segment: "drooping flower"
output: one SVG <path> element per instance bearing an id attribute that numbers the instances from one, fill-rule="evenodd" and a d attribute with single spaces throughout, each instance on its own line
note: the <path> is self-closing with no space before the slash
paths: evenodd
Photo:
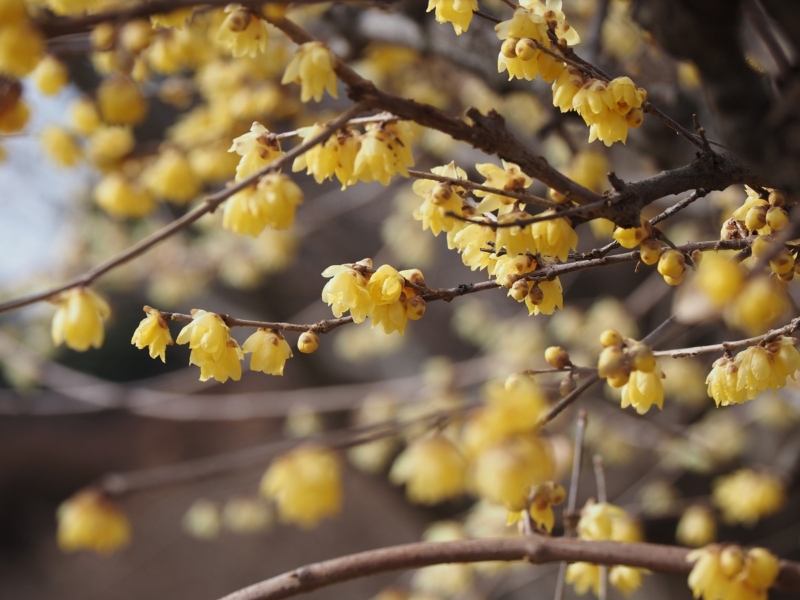
<path id="1" fill-rule="evenodd" d="M 393 465 L 390 474 L 391 481 L 397 485 L 406 484 L 406 495 L 411 501 L 422 504 L 436 504 L 459 496 L 463 493 L 466 481 L 466 460 L 456 446 L 445 435 L 435 434 L 420 438 L 412 443 L 398 456 Z"/>
<path id="2" fill-rule="evenodd" d="M 341 511 L 343 493 L 342 488 L 340 463 L 335 454 L 328 449 L 312 444 L 306 444 L 276 458 L 267 470 L 261 480 L 260 489 L 262 496 L 275 501 L 281 521 L 288 523 L 294 523 L 305 529 L 313 528 L 322 520 L 336 515 Z"/>
<path id="3" fill-rule="evenodd" d="M 291 349 L 285 339 L 279 332 L 261 328 L 254 333 L 243 343 L 242 350 L 246 353 L 251 353 L 250 369 L 254 371 L 260 371 L 266 374 L 282 377 L 286 360 L 293 356 Z"/>
<path id="4" fill-rule="evenodd" d="M 462 216 L 463 197 L 464 189 L 458 186 L 447 183 L 438 183 L 434 180 L 420 179 L 411 184 L 413 192 L 424 199 L 422 205 L 415 209 L 413 215 L 414 219 L 422 222 L 423 231 L 429 229 L 436 237 L 443 231 L 447 232 L 463 228 L 466 224 L 451 217 L 447 213 L 453 213 Z M 465 171 L 452 162 L 447 165 L 432 167 L 431 172 L 437 175 L 454 179 L 468 179 Z"/>
<path id="5" fill-rule="evenodd" d="M 476 170 L 485 177 L 484 186 L 516 193 L 521 193 L 532 184 L 533 179 L 522 171 L 518 165 L 502 160 L 502 168 L 491 163 L 476 164 Z M 475 190 L 474 195 L 483 199 L 475 210 L 479 213 L 489 212 L 512 205 L 519 201 L 514 198 L 480 190 Z"/>
<path id="6" fill-rule="evenodd" d="M 367 278 L 361 273 L 348 265 L 333 265 L 323 271 L 322 276 L 331 279 L 324 287 L 322 293 L 322 300 L 331 306 L 334 315 L 339 319 L 345 312 L 349 311 L 355 323 L 360 323 L 364 321 L 370 312 L 372 304 L 370 295 L 366 288 Z"/>
<path id="7" fill-rule="evenodd" d="M 544 257 L 565 261 L 570 251 L 577 249 L 578 237 L 571 224 L 567 218 L 556 218 L 531 224 L 531 232 L 535 242 L 537 252 Z M 546 211 L 535 216 L 542 217 L 553 214 L 553 211 Z"/>
<path id="8" fill-rule="evenodd" d="M 365 134 L 360 138 L 361 144 L 355 159 L 353 177 L 364 182 L 378 181 L 384 185 L 388 185 L 394 175 L 409 176 L 407 168 L 414 165 L 414 161 L 410 146 L 408 124 L 404 122 L 372 124 L 367 126 Z"/>
<path id="9" fill-rule="evenodd" d="M 148 306 L 144 306 L 143 310 L 147 314 L 146 318 L 141 321 L 134 333 L 131 343 L 139 349 L 148 347 L 151 358 L 159 357 L 165 364 L 165 358 L 166 346 L 173 344 L 173 340 L 165 319 L 159 311 Z"/>
<path id="10" fill-rule="evenodd" d="M 713 544 L 688 553 L 686 560 L 695 563 L 688 579 L 688 584 L 695 597 L 705 600 L 719 600 L 733 598 L 744 600 L 762 600 L 767 598 L 767 590 L 773 585 L 780 568 L 778 559 L 764 548 L 752 548 L 746 552 L 738 546 L 724 546 Z"/>
<path id="11" fill-rule="evenodd" d="M 110 554 L 129 543 L 131 535 L 130 523 L 127 518 L 113 502 L 97 490 L 87 489 L 76 494 L 61 504 L 57 512 L 58 528 L 57 537 L 59 546 L 63 551 L 91 550 L 104 555 Z"/>
<path id="12" fill-rule="evenodd" d="M 205 381 L 211 378 L 223 383 L 229 378 L 238 381 L 241 377 L 241 361 L 244 356 L 237 342 L 230 335 L 230 330 L 219 315 L 201 310 L 193 309 L 192 314 L 193 320 L 181 330 L 176 340 L 179 345 L 188 343 L 191 350 L 190 363 L 199 366 L 201 370 L 200 380 Z"/>
<path id="13" fill-rule="evenodd" d="M 676 540 L 681 544 L 692 547 L 699 547 L 707 545 L 715 540 L 717 533 L 717 525 L 713 511 L 708 507 L 700 504 L 696 504 L 687 508 L 682 514 L 677 526 L 676 535 Z"/>
<path id="14" fill-rule="evenodd" d="M 52 339 L 56 346 L 64 343 L 73 350 L 84 351 L 90 347 L 99 348 L 104 342 L 104 331 L 103 322 L 109 318 L 111 312 L 108 303 L 100 296 L 88 288 L 73 288 L 58 296 L 54 301 L 58 307 L 52 323 Z"/>
<path id="15" fill-rule="evenodd" d="M 631 405 L 640 414 L 645 414 L 654 405 L 661 409 L 663 408 L 664 392 L 662 380 L 662 372 L 658 369 L 648 372 L 634 369 L 630 374 L 628 381 L 621 389 L 621 405 L 623 409 Z"/>
<path id="16" fill-rule="evenodd" d="M 250 132 L 242 135 L 234 139 L 228 152 L 235 152 L 242 157 L 236 169 L 236 180 L 240 181 L 256 173 L 285 154 L 281 149 L 279 141 L 259 122 L 254 122 L 251 127 Z"/>
<path id="17" fill-rule="evenodd" d="M 317 102 L 321 101 L 326 90 L 333 98 L 338 98 L 337 87 L 337 79 L 334 70 L 335 59 L 330 51 L 323 43 L 316 41 L 302 44 L 297 49 L 295 55 L 287 66 L 281 84 L 296 83 L 301 84 L 301 102 L 307 102 L 312 98 Z"/>
<path id="18" fill-rule="evenodd" d="M 266 51 L 268 36 L 268 23 L 249 9 L 237 4 L 230 4 L 225 9 L 227 16 L 220 26 L 216 39 L 224 47 L 228 49 L 234 58 L 246 56 L 253 58 Z"/>
<path id="19" fill-rule="evenodd" d="M 529 294 L 524 299 L 530 315 L 543 314 L 547 315 L 555 313 L 556 308 L 563 309 L 563 293 L 560 279 L 557 277 L 552 280 L 535 282 L 537 283 L 531 286 Z M 535 292 L 537 288 L 541 292 L 541 296 Z"/>
<path id="20" fill-rule="evenodd" d="M 195 198 L 200 190 L 200 181 L 186 156 L 176 149 L 170 148 L 160 153 L 154 162 L 149 165 L 142 174 L 142 180 L 147 188 L 154 196 L 159 197 L 178 205 L 183 205 Z"/>
<path id="21" fill-rule="evenodd" d="M 478 0 L 430 0 L 426 12 L 429 12 L 435 9 L 435 17 L 436 21 L 442 24 L 449 22 L 452 24 L 457 36 L 468 30 L 474 11 L 478 10 Z"/>

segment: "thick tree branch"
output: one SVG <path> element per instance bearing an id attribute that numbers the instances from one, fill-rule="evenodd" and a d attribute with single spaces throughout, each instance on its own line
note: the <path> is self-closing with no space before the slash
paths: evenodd
<path id="1" fill-rule="evenodd" d="M 221 600 L 276 600 L 294 596 L 341 582 L 392 570 L 417 568 L 436 564 L 526 560 L 533 564 L 542 564 L 554 562 L 588 562 L 604 565 L 625 565 L 647 569 L 658 572 L 687 576 L 693 566 L 686 559 L 689 549 L 655 544 L 637 543 L 599 542 L 565 538 L 551 538 L 535 534 L 517 538 L 480 539 L 445 542 L 422 542 L 389 547 L 346 556 L 304 566 L 227 595 Z M 800 592 L 800 562 L 782 561 L 776 587 L 787 592 Z"/>

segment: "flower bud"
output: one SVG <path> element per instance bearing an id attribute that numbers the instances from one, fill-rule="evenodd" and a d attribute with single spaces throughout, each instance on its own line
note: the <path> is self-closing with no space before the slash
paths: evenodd
<path id="1" fill-rule="evenodd" d="M 617 346 L 622 344 L 623 339 L 621 335 L 615 330 L 611 329 L 607 329 L 601 333 L 599 340 L 603 347 Z"/>
<path id="2" fill-rule="evenodd" d="M 673 279 L 682 279 L 685 269 L 685 257 L 680 251 L 674 250 L 668 250 L 661 255 L 658 264 L 658 270 L 661 275 L 665 277 L 669 277 Z"/>
<path id="3" fill-rule="evenodd" d="M 640 260 L 647 265 L 653 265 L 657 263 L 661 255 L 662 251 L 661 245 L 656 239 L 649 239 L 642 242 L 640 246 Z"/>
<path id="4" fill-rule="evenodd" d="M 786 202 L 786 198 L 785 194 L 781 191 L 777 190 L 773 190 L 769 193 L 768 200 L 770 204 L 775 207 L 780 207 L 784 206 Z"/>
<path id="5" fill-rule="evenodd" d="M 726 577 L 733 578 L 741 572 L 744 566 L 744 554 L 741 548 L 737 546 L 726 546 L 722 551 L 720 555 L 720 568 Z"/>
<path id="6" fill-rule="evenodd" d="M 767 205 L 762 205 L 760 206 L 754 206 L 748 210 L 745 216 L 745 226 L 751 231 L 760 229 L 767 225 L 766 219 L 767 209 Z"/>
<path id="7" fill-rule="evenodd" d="M 510 58 L 516 58 L 516 51 L 515 49 L 519 39 L 515 37 L 509 37 L 502 43 L 500 51 L 505 57 Z"/>
<path id="8" fill-rule="evenodd" d="M 510 295 L 519 302 L 522 302 L 528 294 L 530 290 L 530 287 L 528 281 L 524 279 L 519 279 L 511 286 Z"/>
<path id="9" fill-rule="evenodd" d="M 303 353 L 309 354 L 313 353 L 318 349 L 319 343 L 319 337 L 314 331 L 305 331 L 300 336 L 297 343 L 298 350 Z"/>
<path id="10" fill-rule="evenodd" d="M 600 354 L 598 361 L 598 375 L 602 378 L 607 378 L 624 371 L 628 370 L 628 363 L 626 355 L 620 346 L 611 346 L 605 348 Z"/>
<path id="11" fill-rule="evenodd" d="M 625 116 L 625 120 L 629 127 L 636 128 L 640 127 L 643 122 L 644 118 L 644 111 L 640 108 L 632 108 Z"/>
<path id="12" fill-rule="evenodd" d="M 538 52 L 538 49 L 533 41 L 527 37 L 519 40 L 515 47 L 516 56 L 522 60 L 527 61 L 533 59 Z"/>
<path id="13" fill-rule="evenodd" d="M 96 26 L 91 32 L 90 37 L 92 48 L 97 51 L 106 51 L 111 49 L 115 42 L 116 34 L 114 25 L 108 22 L 104 22 Z"/>
<path id="14" fill-rule="evenodd" d="M 572 376 L 568 376 L 561 380 L 559 387 L 559 393 L 562 398 L 566 397 L 571 393 L 577 388 L 577 384 Z"/>
<path id="15" fill-rule="evenodd" d="M 571 365 L 569 355 L 565 349 L 559 346 L 550 346 L 545 351 L 545 361 L 551 366 L 556 369 L 563 369 Z"/>
<path id="16" fill-rule="evenodd" d="M 618 389 L 622 387 L 627 384 L 630 378 L 630 372 L 626 371 L 622 371 L 610 376 L 606 379 L 608 384 L 612 387 Z"/>
<path id="17" fill-rule="evenodd" d="M 140 52 L 149 46 L 153 35 L 153 30 L 150 22 L 141 19 L 130 21 L 123 26 L 120 32 L 120 42 L 123 48 L 129 52 L 135 54 Z"/>
<path id="18" fill-rule="evenodd" d="M 778 231 L 786 227 L 789 221 L 788 215 L 787 211 L 780 207 L 772 206 L 774 207 L 769 208 L 766 214 L 766 222 L 772 230 Z"/>
<path id="19" fill-rule="evenodd" d="M 772 271 L 779 275 L 786 274 L 793 271 L 795 262 L 791 253 L 784 247 L 779 253 L 770 260 L 770 267 Z"/>

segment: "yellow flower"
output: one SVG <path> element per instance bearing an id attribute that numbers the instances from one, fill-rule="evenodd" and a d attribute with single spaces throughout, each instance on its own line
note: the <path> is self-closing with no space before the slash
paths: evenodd
<path id="1" fill-rule="evenodd" d="M 249 9 L 237 4 L 230 4 L 225 9 L 227 16 L 220 26 L 216 39 L 224 48 L 228 49 L 234 58 L 248 56 L 252 58 L 264 53 L 267 47 L 268 31 L 268 23 L 255 14 Z"/>
<path id="2" fill-rule="evenodd" d="M 746 388 L 737 389 L 739 367 L 734 360 L 726 356 L 724 356 L 714 362 L 711 370 L 706 380 L 708 395 L 713 398 L 717 406 L 727 406 L 731 404 L 740 404 L 748 400 Z"/>
<path id="3" fill-rule="evenodd" d="M 3 0 L 0 4 L 0 22 L 8 26 L 17 24 L 27 19 L 28 14 L 24 0 Z"/>
<path id="4" fill-rule="evenodd" d="M 91 347 L 98 348 L 102 345 L 104 338 L 103 322 L 110 317 L 110 307 L 104 299 L 94 292 L 86 288 L 73 288 L 58 296 L 54 301 L 58 307 L 52 323 L 52 334 L 53 342 L 57 346 L 64 342 L 73 350 L 84 351 Z"/>
<path id="5" fill-rule="evenodd" d="M 332 279 L 324 286 L 322 293 L 322 300 L 331 306 L 333 314 L 338 318 L 349 310 L 354 322 L 359 323 L 363 322 L 371 311 L 372 305 L 371 298 L 366 288 L 367 282 L 366 277 L 351 267 L 344 265 L 336 265 L 326 268 L 321 276 Z"/>
<path id="6" fill-rule="evenodd" d="M 403 290 L 405 280 L 398 271 L 389 265 L 382 265 L 371 275 L 367 285 L 367 289 L 372 301 L 376 305 L 392 304 L 398 301 Z"/>
<path id="7" fill-rule="evenodd" d="M 530 516 L 537 526 L 549 533 L 551 532 L 555 523 L 555 515 L 552 507 L 563 502 L 566 498 L 566 492 L 560 484 L 553 482 L 548 482 L 535 487 L 532 491 L 532 495 L 530 505 L 528 509 Z M 510 511 L 506 522 L 510 525 L 522 518 L 524 511 Z"/>
<path id="8" fill-rule="evenodd" d="M 160 153 L 154 162 L 148 166 L 142 175 L 142 180 L 149 191 L 156 196 L 181 206 L 194 199 L 200 190 L 200 181 L 185 155 L 176 149 L 170 148 Z"/>
<path id="9" fill-rule="evenodd" d="M 291 171 L 296 172 L 305 168 L 307 173 L 313 176 L 317 183 L 321 183 L 327 179 L 332 179 L 339 165 L 339 136 L 333 135 L 322 144 L 318 144 L 294 160 Z M 312 138 L 325 129 L 322 125 L 317 124 L 311 127 L 304 127 L 297 130 L 297 134 L 301 139 Z M 347 183 L 346 179 L 343 184 Z"/>
<path id="10" fill-rule="evenodd" d="M 149 192 L 137 182 L 131 181 L 119 172 L 113 172 L 102 179 L 96 186 L 93 193 L 95 202 L 108 213 L 117 218 L 140 218 L 148 215 L 154 211 L 156 206 L 153 198 Z"/>
<path id="11" fill-rule="evenodd" d="M 242 135 L 234 139 L 228 152 L 235 152 L 242 157 L 236 169 L 236 180 L 240 181 L 256 173 L 285 154 L 281 149 L 279 141 L 259 122 L 254 122 L 251 127 L 250 132 Z"/>
<path id="12" fill-rule="evenodd" d="M 244 353 L 252 353 L 250 366 L 251 370 L 282 377 L 286 360 L 293 356 L 291 349 L 285 339 L 279 332 L 262 328 L 251 335 L 244 343 L 242 347 Z"/>
<path id="13" fill-rule="evenodd" d="M 343 492 L 342 488 L 340 463 L 332 451 L 313 444 L 308 444 L 299 447 L 275 459 L 263 476 L 260 485 L 261 496 L 275 501 L 281 521 L 288 523 L 294 523 L 305 529 L 313 528 L 323 519 L 334 516 L 341 510 Z"/>
<path id="14" fill-rule="evenodd" d="M 380 325 L 385 334 L 389 334 L 396 331 L 403 335 L 408 318 L 410 318 L 406 299 L 403 295 L 400 300 L 391 304 L 372 305 L 369 316 L 372 321 L 372 328 Z M 416 318 L 421 318 L 421 314 Z"/>
<path id="15" fill-rule="evenodd" d="M 108 168 L 132 151 L 136 142 L 130 127 L 114 126 L 102 126 L 94 131 L 88 141 L 87 155 L 90 161 L 102 169 Z"/>
<path id="16" fill-rule="evenodd" d="M 604 502 L 596 503 L 590 500 L 582 510 L 577 529 L 579 538 L 587 540 L 602 541 L 613 540 L 614 529 L 615 521 L 627 518 L 627 515 L 623 508 Z"/>
<path id="17" fill-rule="evenodd" d="M 716 253 L 706 253 L 698 267 L 695 282 L 699 289 L 719 308 L 726 306 L 736 297 L 744 284 L 745 274 L 740 264 L 732 260 L 727 256 Z"/>
<path id="18" fill-rule="evenodd" d="M 529 254 L 510 255 L 506 254 L 496 258 L 489 272 L 496 278 L 499 283 L 503 284 L 507 278 L 514 278 L 520 275 L 529 273 L 536 269 L 537 265 L 536 259 Z M 483 248 L 489 248 L 484 245 Z"/>
<path id="19" fill-rule="evenodd" d="M 136 83 L 125 75 L 116 74 L 105 78 L 97 88 L 97 103 L 100 114 L 106 123 L 120 125 L 135 125 L 141 123 L 146 116 L 148 107 L 147 101 Z"/>
<path id="20" fill-rule="evenodd" d="M 81 150 L 74 137 L 68 133 L 65 129 L 55 126 L 49 126 L 41 133 L 41 140 L 48 156 L 61 166 L 68 167 L 74 166 L 81 158 Z"/>
<path id="21" fill-rule="evenodd" d="M 181 29 L 192 19 L 194 11 L 193 7 L 177 9 L 167 13 L 163 13 L 150 16 L 150 20 L 154 28 L 174 28 Z"/>
<path id="22" fill-rule="evenodd" d="M 127 518 L 112 501 L 98 491 L 89 489 L 79 492 L 61 504 L 57 512 L 58 528 L 57 534 L 58 544 L 61 549 L 68 552 L 87 549 L 106 555 L 110 554 L 129 543 L 131 535 L 130 524 Z"/>
<path id="23" fill-rule="evenodd" d="M 413 502 L 424 504 L 435 504 L 460 496 L 464 490 L 466 478 L 466 460 L 456 446 L 446 436 L 439 434 L 434 434 L 415 440 L 396 458 L 389 475 L 391 481 L 397 485 L 405 484 L 407 497 Z"/>
<path id="24" fill-rule="evenodd" d="M 415 209 L 413 215 L 414 219 L 422 222 L 423 230 L 429 229 L 436 237 L 443 231 L 449 232 L 455 229 L 459 229 L 466 225 L 447 215 L 451 212 L 458 215 L 462 215 L 463 198 L 464 188 L 436 182 L 432 180 L 419 179 L 412 184 L 413 192 L 424 199 L 422 205 Z M 467 173 L 452 162 L 447 165 L 432 168 L 431 173 L 453 179 L 460 179 L 467 180 Z"/>
<path id="25" fill-rule="evenodd" d="M 6 24 L 0 27 L 0 74 L 12 78 L 19 79 L 29 74 L 38 64 L 44 53 L 45 45 L 41 32 L 26 19 L 14 24 Z"/>
<path id="26" fill-rule="evenodd" d="M 497 258 L 494 252 L 488 251 L 495 247 L 496 233 L 494 228 L 477 223 L 464 223 L 460 230 L 454 228 L 453 245 L 461 254 L 462 262 L 472 270 L 487 269 L 493 269 L 496 263 Z M 490 223 L 488 218 L 478 218 L 478 220 Z"/>
<path id="27" fill-rule="evenodd" d="M 652 232 L 652 228 L 648 220 L 640 216 L 641 224 L 639 228 L 625 228 L 617 227 L 613 234 L 613 238 L 624 248 L 630 249 L 634 248 L 645 240 L 649 238 Z"/>
<path id="28" fill-rule="evenodd" d="M 525 298 L 525 302 L 529 311 L 529 315 L 542 314 L 548 315 L 554 313 L 556 308 L 563 309 L 563 299 L 562 286 L 558 277 L 548 281 L 541 281 L 531 286 L 531 291 Z M 538 287 L 542 294 L 541 298 L 537 297 L 534 290 Z"/>
<path id="29" fill-rule="evenodd" d="M 70 125 L 78 134 L 87 136 L 93 133 L 101 124 L 100 117 L 95 104 L 89 97 L 83 97 L 71 103 L 69 109 Z"/>
<path id="30" fill-rule="evenodd" d="M 567 218 L 557 218 L 531 224 L 531 232 L 535 242 L 537 252 L 546 258 L 555 258 L 561 261 L 566 261 L 569 251 L 577 249 L 578 237 Z M 554 214 L 554 211 L 546 211 L 536 216 L 545 216 Z"/>
<path id="31" fill-rule="evenodd" d="M 664 392 L 661 370 L 657 368 L 650 372 L 638 370 L 633 370 L 626 384 L 621 389 L 621 405 L 623 409 L 631 405 L 640 414 L 645 414 L 654 405 L 661 409 L 663 408 Z"/>
<path id="32" fill-rule="evenodd" d="M 237 381 L 241 378 L 241 361 L 244 355 L 237 342 L 230 337 L 230 330 L 219 315 L 201 310 L 193 309 L 192 313 L 193 321 L 182 329 L 176 340 L 178 344 L 188 343 L 191 350 L 190 363 L 199 366 L 201 370 L 200 381 L 206 381 L 212 377 L 223 384 L 229 377 Z"/>
<path id="33" fill-rule="evenodd" d="M 532 184 L 532 178 L 524 173 L 518 165 L 502 160 L 502 168 L 490 163 L 476 164 L 476 169 L 485 179 L 484 186 L 511 192 L 520 193 Z M 490 212 L 513 204 L 518 201 L 513 198 L 479 190 L 475 190 L 474 195 L 483 199 L 479 204 L 476 211 L 482 213 Z"/>
<path id="34" fill-rule="evenodd" d="M 746 552 L 736 546 L 722 546 L 714 544 L 689 552 L 685 560 L 695 563 L 688 579 L 688 584 L 695 597 L 707 600 L 731 599 L 752 600 L 762 600 L 767 598 L 767 591 L 773 584 L 779 572 L 779 563 L 777 558 L 763 548 L 753 548 Z"/>
<path id="35" fill-rule="evenodd" d="M 536 243 L 533 237 L 532 230 L 530 225 L 509 225 L 518 221 L 529 219 L 531 215 L 523 211 L 506 212 L 498 216 L 497 223 L 506 226 L 497 228 L 496 235 L 496 252 L 505 247 L 508 254 L 513 255 L 531 253 L 536 253 Z"/>
<path id="36" fill-rule="evenodd" d="M 216 503 L 212 501 L 204 499 L 197 499 L 189 508 L 184 515 L 182 521 L 183 529 L 190 535 L 195 538 L 208 540 L 218 537 L 221 526 L 219 509 Z"/>
<path id="37" fill-rule="evenodd" d="M 511 438 L 497 445 L 481 451 L 472 464 L 472 479 L 476 492 L 484 499 L 503 504 L 511 511 L 520 511 L 527 507 L 531 487 L 552 479 L 553 464 L 551 455 L 545 443 L 534 436 L 525 435 Z"/>
<path id="38" fill-rule="evenodd" d="M 626 596 L 635 591 L 642 585 L 642 570 L 637 568 L 620 565 L 615 565 L 610 568 L 608 575 L 609 579 L 609 583 L 622 592 Z"/>
<path id="39" fill-rule="evenodd" d="M 585 83 L 585 79 L 579 70 L 574 67 L 566 67 L 555 80 L 552 85 L 553 95 L 553 104 L 563 112 L 567 112 L 573 109 L 573 101 L 575 96 Z M 584 184 L 576 180 L 579 183 Z"/>
<path id="40" fill-rule="evenodd" d="M 335 59 L 330 51 L 323 43 L 314 41 L 300 45 L 297 49 L 295 55 L 287 66 L 281 82 L 282 84 L 297 83 L 301 85 L 301 102 L 307 102 L 312 98 L 317 102 L 321 101 L 326 90 L 333 98 L 338 98 L 337 87 L 337 79 L 334 70 Z"/>
<path id="41" fill-rule="evenodd" d="M 713 511 L 709 508 L 703 505 L 696 504 L 691 506 L 684 511 L 678 523 L 676 533 L 676 540 L 683 545 L 694 547 L 699 547 L 707 545 L 715 540 L 717 533 L 717 529 L 716 522 Z"/>
<path id="42" fill-rule="evenodd" d="M 790 310 L 790 302 L 787 294 L 786 285 L 773 277 L 758 276 L 751 279 L 743 288 L 725 315 L 727 323 L 742 330 L 749 335 L 757 335 L 765 332 L 778 323 L 784 314 Z"/>
<path id="43" fill-rule="evenodd" d="M 264 198 L 266 206 L 266 224 L 274 229 L 288 229 L 294 222 L 296 207 L 303 202 L 303 195 L 301 189 L 288 176 L 277 173 L 271 173 L 261 178 L 257 186 L 257 192 Z"/>
<path id="44" fill-rule="evenodd" d="M 392 178 L 398 174 L 404 177 L 409 177 L 407 167 L 414 165 L 414 160 L 412 155 L 408 138 L 409 132 L 408 124 L 403 122 L 380 124 L 371 124 L 367 126 L 365 134 L 360 138 L 361 144 L 355 159 L 353 177 L 364 182 L 378 181 L 384 185 L 388 185 Z"/>
<path id="45" fill-rule="evenodd" d="M 47 55 L 38 64 L 33 74 L 34 81 L 41 92 L 46 95 L 55 95 L 66 85 L 69 80 L 69 73 L 65 65 L 55 57 Z"/>
<path id="46" fill-rule="evenodd" d="M 600 580 L 600 569 L 599 565 L 585 562 L 576 562 L 568 565 L 566 572 L 565 581 L 573 586 L 577 594 L 584 595 L 587 591 L 592 590 L 595 596 L 599 596 Z"/>
<path id="47" fill-rule="evenodd" d="M 725 521 L 732 524 L 739 523 L 749 526 L 753 525 L 761 518 L 775 513 L 781 510 L 785 503 L 786 498 L 784 485 L 780 479 L 767 473 L 759 473 L 750 469 L 740 469 L 732 474 L 714 479 L 712 497 L 714 503 L 720 510 Z"/>
<path id="48" fill-rule="evenodd" d="M 166 321 L 159 311 L 146 305 L 143 310 L 147 314 L 146 318 L 141 321 L 134 333 L 131 343 L 139 349 L 143 349 L 146 345 L 149 349 L 149 353 L 151 358 L 159 357 L 165 364 L 165 358 L 166 346 L 174 344 L 168 327 Z"/>
<path id="49" fill-rule="evenodd" d="M 455 32 L 458 36 L 465 31 L 467 31 L 473 15 L 473 11 L 478 10 L 478 4 L 477 0 L 430 0 L 426 12 L 429 12 L 435 9 L 435 17 L 436 21 L 443 24 L 448 22 L 452 23 Z"/>

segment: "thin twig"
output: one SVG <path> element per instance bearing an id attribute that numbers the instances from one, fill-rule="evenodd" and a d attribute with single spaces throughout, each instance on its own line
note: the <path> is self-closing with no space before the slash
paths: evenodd
<path id="1" fill-rule="evenodd" d="M 593 468 L 595 476 L 597 489 L 597 499 L 599 503 L 603 503 L 607 502 L 607 495 L 606 480 L 603 461 L 602 457 L 598 454 L 593 456 Z M 598 600 L 606 600 L 608 593 L 608 565 L 600 565 Z"/>
<path id="2" fill-rule="evenodd" d="M 459 186 L 468 190 L 476 190 L 515 199 L 523 203 L 547 207 L 557 207 L 561 205 L 553 201 L 536 196 L 527 192 L 518 192 L 490 187 L 465 180 L 443 176 L 432 173 L 408 169 L 409 176 L 419 179 L 430 180 L 444 183 L 448 183 L 454 186 Z"/>
<path id="3" fill-rule="evenodd" d="M 742 4 L 742 8 L 748 21 L 764 44 L 776 65 L 779 80 L 785 79 L 792 69 L 792 66 L 786 54 L 781 46 L 769 21 L 768 17 L 760 3 L 756 0 L 745 0 Z"/>
<path id="4" fill-rule="evenodd" d="M 327 124 L 318 134 L 308 139 L 251 176 L 233 185 L 208 196 L 196 207 L 161 229 L 146 237 L 119 254 L 107 260 L 66 283 L 42 292 L 9 301 L 0 305 L 0 313 L 6 312 L 52 298 L 69 289 L 88 286 L 102 276 L 118 266 L 122 265 L 143 254 L 151 248 L 192 224 L 206 214 L 211 213 L 226 200 L 240 191 L 257 183 L 260 178 L 283 167 L 308 150 L 328 139 L 332 134 L 343 126 L 354 116 L 364 111 L 364 105 L 356 103 L 341 115 Z"/>

